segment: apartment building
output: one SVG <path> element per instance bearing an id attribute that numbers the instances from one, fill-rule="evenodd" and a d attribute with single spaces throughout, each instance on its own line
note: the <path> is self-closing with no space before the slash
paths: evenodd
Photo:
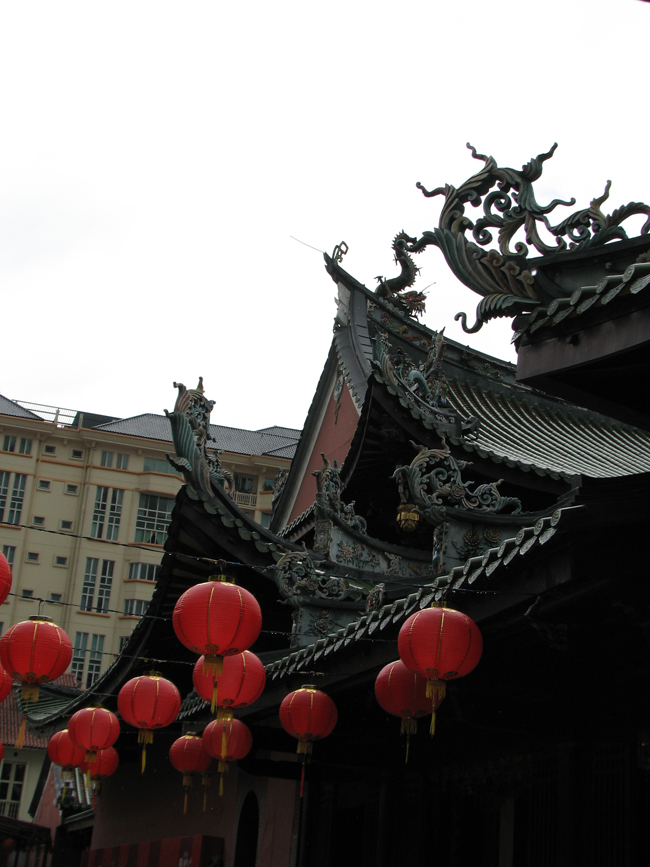
<path id="1" fill-rule="evenodd" d="M 163 415 L 147 414 L 125 419 L 65 410 L 0 397 L 0 547 L 13 569 L 12 594 L 0 608 L 0 631 L 40 611 L 51 617 L 66 630 L 74 646 L 72 670 L 81 686 L 88 689 L 120 650 L 140 617 L 146 612 L 158 571 L 175 496 L 183 481 L 165 458 L 172 447 L 169 422 Z M 264 527 L 270 523 L 273 481 L 278 472 L 289 467 L 301 432 L 276 426 L 254 431 L 211 425 L 211 446 L 222 451 L 221 463 L 234 477 L 234 500 Z"/>

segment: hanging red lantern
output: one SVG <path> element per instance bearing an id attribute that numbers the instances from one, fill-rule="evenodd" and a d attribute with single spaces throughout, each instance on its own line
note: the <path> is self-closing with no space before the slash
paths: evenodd
<path id="1" fill-rule="evenodd" d="M 175 720 L 180 710 L 181 702 L 180 693 L 174 684 L 165 678 L 158 672 L 151 672 L 129 680 L 120 690 L 118 697 L 118 710 L 123 719 L 129 724 L 139 729 L 138 743 L 142 743 L 142 772 L 144 772 L 146 760 L 146 745 L 153 742 L 153 731 L 167 726 Z"/>
<path id="2" fill-rule="evenodd" d="M 205 750 L 213 757 L 218 760 L 218 771 L 220 775 L 220 785 L 219 794 L 223 796 L 223 774 L 229 772 L 229 763 L 242 759 L 247 755 L 252 746 L 252 736 L 248 727 L 242 721 L 235 719 L 222 721 L 216 720 L 209 723 L 203 733 L 203 742 Z"/>
<path id="3" fill-rule="evenodd" d="M 70 719 L 68 725 L 68 732 L 72 741 L 76 745 L 85 749 L 86 753 L 85 762 L 94 762 L 100 751 L 108 749 L 114 744 L 120 733 L 120 726 L 117 717 L 110 711 L 102 707 L 87 707 L 76 712 Z"/>
<path id="4" fill-rule="evenodd" d="M 192 734 L 187 734 L 175 740 L 170 749 L 169 754 L 170 760 L 175 769 L 183 774 L 183 780 L 182 784 L 185 790 L 184 805 L 184 815 L 187 811 L 188 792 L 193 782 L 193 775 L 201 773 L 205 780 L 207 770 L 213 758 L 204 747 L 202 737 Z M 204 802 L 203 806 L 204 812 L 206 807 L 207 787 L 204 793 Z"/>
<path id="5" fill-rule="evenodd" d="M 7 697 L 11 691 L 13 684 L 13 679 L 4 669 L 0 667 L 0 702 L 4 701 Z"/>
<path id="6" fill-rule="evenodd" d="M 2 604 L 6 599 L 11 589 L 12 583 L 12 572 L 6 557 L 0 552 L 0 604 Z"/>
<path id="7" fill-rule="evenodd" d="M 204 670 L 217 677 L 221 676 L 223 658 L 240 653 L 249 648 L 259 635 L 262 621 L 260 606 L 253 595 L 243 588 L 236 586 L 224 574 L 211 576 L 210 581 L 195 585 L 184 592 L 176 603 L 173 614 L 173 627 L 178 638 L 186 647 L 196 653 L 205 655 Z"/>
<path id="8" fill-rule="evenodd" d="M 10 627 L 0 640 L 0 661 L 6 673 L 21 682 L 21 698 L 24 703 L 38 701 L 39 684 L 53 680 L 65 672 L 72 658 L 72 645 L 65 631 L 52 622 L 51 618 L 41 615 L 34 615 L 27 620 Z M 24 714 L 15 745 L 16 749 L 22 749 L 26 727 L 26 714 Z"/>
<path id="9" fill-rule="evenodd" d="M 435 696 L 427 697 L 427 679 L 418 673 L 407 668 L 400 659 L 383 667 L 377 677 L 375 683 L 375 696 L 381 707 L 388 713 L 401 718 L 401 733 L 407 735 L 406 760 L 408 762 L 409 742 L 410 735 L 417 732 L 417 719 L 436 710 L 441 700 L 436 700 Z"/>
<path id="10" fill-rule="evenodd" d="M 93 811 L 95 808 L 95 796 L 99 792 L 102 780 L 110 776 L 116 771 L 119 764 L 119 756 L 116 750 L 112 746 L 98 751 L 94 760 L 90 761 L 84 761 L 80 767 L 82 771 L 86 776 L 87 783 L 91 783 L 93 790 Z"/>
<path id="11" fill-rule="evenodd" d="M 62 772 L 63 779 L 69 780 L 73 779 L 73 771 L 75 767 L 80 767 L 85 760 L 86 753 L 85 749 L 74 744 L 67 729 L 65 729 L 54 734 L 50 739 L 48 745 L 48 755 L 52 762 L 62 768 Z"/>
<path id="12" fill-rule="evenodd" d="M 338 716 L 336 706 L 331 698 L 311 685 L 306 685 L 292 692 L 283 699 L 279 711 L 280 721 L 286 732 L 298 739 L 297 753 L 303 755 L 303 761 L 301 774 L 300 797 L 303 798 L 305 774 L 305 763 L 308 755 L 312 755 L 312 743 L 329 735 L 335 727 Z"/>
<path id="13" fill-rule="evenodd" d="M 55 679 L 65 672 L 72 658 L 72 646 L 68 635 L 48 617 L 41 615 L 34 615 L 27 620 L 10 627 L 0 640 L 0 662 L 7 673 L 22 682 L 21 699 L 25 701 L 36 701 L 38 697 L 38 685 Z"/>
<path id="14" fill-rule="evenodd" d="M 436 606 L 416 612 L 409 617 L 402 626 L 398 638 L 398 649 L 400 657 L 407 667 L 427 678 L 427 696 L 432 698 L 436 707 L 446 694 L 446 681 L 464 676 L 471 672 L 480 659 L 482 651 L 482 636 L 474 621 L 466 615 L 454 609 Z M 431 735 L 435 728 L 435 706 L 431 723 Z"/>
<path id="15" fill-rule="evenodd" d="M 311 754 L 313 742 L 329 735 L 335 727 L 337 720 L 337 709 L 331 698 L 311 685 L 306 685 L 286 696 L 282 702 L 279 709 L 280 721 L 283 727 L 289 734 L 298 739 L 297 753 Z"/>
<path id="16" fill-rule="evenodd" d="M 193 669 L 193 682 L 197 693 L 206 701 L 210 701 L 212 713 L 218 707 L 217 719 L 232 719 L 233 709 L 249 706 L 259 698 L 265 688 L 266 676 L 264 666 L 257 656 L 248 650 L 240 654 L 224 657 L 221 675 L 217 676 L 205 671 L 205 657 L 200 657 Z"/>

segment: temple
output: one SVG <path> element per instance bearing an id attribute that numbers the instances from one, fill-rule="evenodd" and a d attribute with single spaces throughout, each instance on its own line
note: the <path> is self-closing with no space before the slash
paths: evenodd
<path id="1" fill-rule="evenodd" d="M 58 829 L 53 864 L 162 864 L 189 853 L 193 864 L 372 867 L 437 860 L 448 867 L 471 865 L 634 865 L 645 859 L 645 817 L 650 806 L 650 632 L 646 534 L 649 528 L 650 416 L 642 376 L 649 371 L 650 311 L 650 220 L 630 239 L 621 224 L 629 217 L 650 214 L 648 206 L 633 202 L 606 216 L 601 209 L 609 191 L 554 226 L 548 215 L 566 201 L 538 205 L 533 187 L 553 149 L 518 170 L 503 168 L 471 148 L 482 169 L 465 183 L 421 192 L 445 197 L 438 227 L 414 238 L 401 231 L 392 244 L 399 273 L 369 289 L 344 270 L 344 243 L 325 258 L 325 269 L 338 288 L 333 339 L 290 470 L 276 477 L 271 526 L 263 529 L 231 498 L 218 457 L 206 447 L 212 403 L 202 390 L 180 386 L 170 419 L 175 449 L 168 459 L 186 480 L 176 499 L 160 573 L 149 609 L 114 663 L 89 692 L 70 698 L 48 690 L 29 713 L 30 729 L 47 734 L 63 727 L 71 714 L 99 696 L 113 710 L 122 684 L 156 664 L 185 697 L 177 723 L 156 734 L 144 775 L 140 771 L 136 730 L 122 726 L 119 770 L 102 784 L 92 823 L 81 831 Z M 183 591 L 210 576 L 221 559 L 229 576 L 256 596 L 263 611 L 263 632 L 253 648 L 266 667 L 267 685 L 260 699 L 237 714 L 252 729 L 253 749 L 226 777 L 223 797 L 209 789 L 205 813 L 197 791 L 184 815 L 179 775 L 168 762 L 169 745 L 182 732 L 201 732 L 213 714 L 193 690 L 191 672 L 196 657 L 176 640 L 170 616 Z M 469 614 L 483 632 L 484 656 L 469 677 L 450 681 L 432 738 L 425 723 L 410 741 L 408 763 L 398 721 L 378 706 L 372 687 L 381 667 L 397 658 L 397 632 L 410 613 L 440 602 Z M 416 259 L 438 247 L 454 275 L 482 297 L 470 333 L 497 316 L 512 317 L 519 362 L 515 366 L 474 350 L 420 324 L 425 298 L 416 288 Z M 301 761 L 278 719 L 278 705 L 291 690 L 312 683 L 336 701 L 339 718 L 333 733 L 315 745 L 300 797 Z M 484 209 L 474 223 L 466 213 L 467 204 Z"/>

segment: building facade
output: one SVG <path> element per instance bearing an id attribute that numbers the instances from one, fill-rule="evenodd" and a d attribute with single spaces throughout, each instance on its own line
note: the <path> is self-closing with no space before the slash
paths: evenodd
<path id="1" fill-rule="evenodd" d="M 11 401 L 0 396 L 0 546 L 14 573 L 12 593 L 0 609 L 1 630 L 40 611 L 51 617 L 67 631 L 75 649 L 71 668 L 82 688 L 89 688 L 120 651 L 131 632 L 147 609 L 160 567 L 162 550 L 181 477 L 165 458 L 172 445 L 168 419 L 151 413 L 123 420 Z M 274 477 L 282 470 L 288 470 L 300 431 L 277 427 L 250 431 L 213 425 L 211 429 L 211 453 L 221 449 L 220 460 L 235 502 L 262 527 L 270 524 Z"/>

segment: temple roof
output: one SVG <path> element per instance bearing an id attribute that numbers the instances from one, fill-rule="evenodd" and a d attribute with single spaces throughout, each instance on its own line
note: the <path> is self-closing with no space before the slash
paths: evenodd
<path id="1" fill-rule="evenodd" d="M 24 408 L 17 403 L 1 395 L 0 396 L 0 414 L 38 420 L 42 420 L 40 416 Z"/>

